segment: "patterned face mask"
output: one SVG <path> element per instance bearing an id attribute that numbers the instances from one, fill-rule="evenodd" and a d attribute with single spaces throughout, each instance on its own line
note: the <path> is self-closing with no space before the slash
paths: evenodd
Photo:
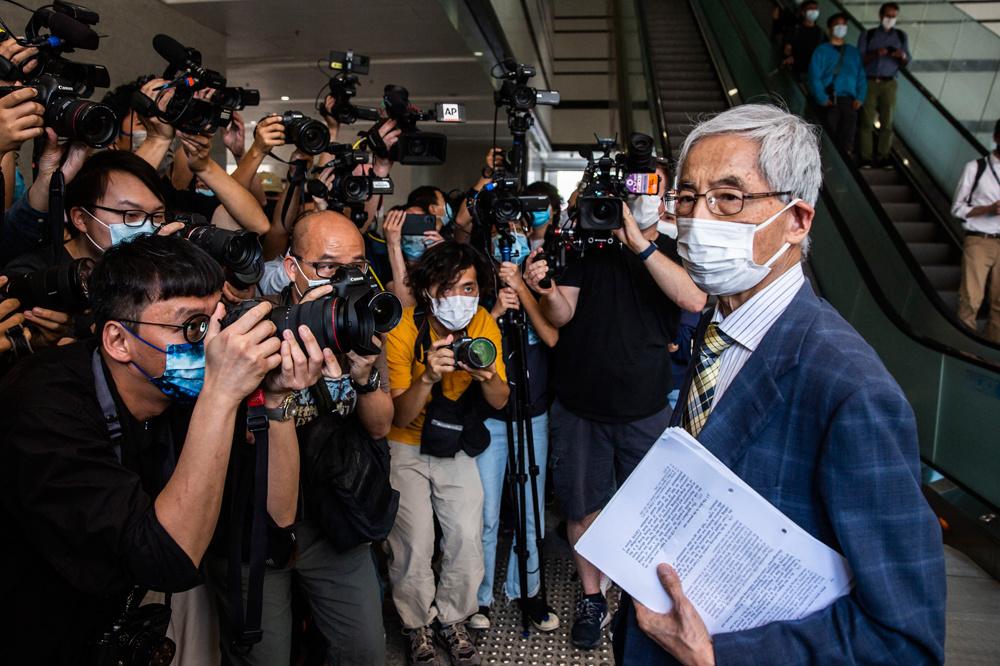
<path id="1" fill-rule="evenodd" d="M 124 328 L 140 341 L 152 348 L 166 355 L 166 363 L 164 371 L 159 377 L 153 377 L 137 364 L 133 364 L 148 380 L 170 399 L 179 403 L 190 404 L 196 400 L 203 387 L 205 370 L 205 351 L 203 342 L 176 344 L 169 344 L 165 350 L 150 343 L 122 323 Z"/>

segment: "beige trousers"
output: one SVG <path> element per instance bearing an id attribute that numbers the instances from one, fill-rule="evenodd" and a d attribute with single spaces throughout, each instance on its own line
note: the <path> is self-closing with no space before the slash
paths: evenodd
<path id="1" fill-rule="evenodd" d="M 419 446 L 390 441 L 392 487 L 400 493 L 399 511 L 387 541 L 391 550 L 389 572 L 393 599 L 404 628 L 412 629 L 429 625 L 436 617 L 444 626 L 465 620 L 477 611 L 477 591 L 484 574 L 482 542 L 483 489 L 475 460 L 461 451 L 453 458 L 439 458 L 421 454 Z M 434 516 L 442 528 L 440 576 L 436 586 L 432 562 L 434 551 Z"/>
<path id="2" fill-rule="evenodd" d="M 995 342 L 1000 342 L 1000 239 L 966 236 L 964 241 L 962 265 L 962 275 L 959 293 L 958 316 L 963 323 L 973 329 L 977 329 L 977 314 L 982 304 L 984 297 L 988 299 L 989 317 L 984 336 Z M 987 295 L 987 285 L 989 281 L 989 291 Z"/>

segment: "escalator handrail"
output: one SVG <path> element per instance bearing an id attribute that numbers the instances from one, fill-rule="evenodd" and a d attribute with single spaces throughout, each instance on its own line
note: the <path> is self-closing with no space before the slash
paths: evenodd
<path id="1" fill-rule="evenodd" d="M 868 204 L 920 289 L 939 313 L 963 336 L 975 343 L 993 349 L 1000 350 L 1000 344 L 986 339 L 964 326 L 953 311 L 946 305 L 932 285 L 886 212 L 884 207 L 862 175 L 860 170 L 835 142 L 831 142 L 841 160 L 847 168 Z M 726 12 L 747 52 L 752 52 L 742 25 L 732 13 L 726 0 L 720 3 Z M 769 74 L 763 70 L 760 62 L 755 59 L 751 60 L 761 82 L 767 85 Z M 803 95 L 813 123 L 817 121 L 815 114 L 815 105 L 808 95 Z M 802 92 L 794 82 L 789 82 L 789 89 Z M 980 359 L 992 368 L 994 363 L 986 359 Z M 968 353 L 953 350 L 965 357 Z M 782 75 L 788 77 L 787 72 Z"/>
<path id="2" fill-rule="evenodd" d="M 982 156 L 989 152 L 967 128 L 951 114 L 949 110 L 905 67 L 901 67 L 899 71 L 927 100 L 956 131 Z M 870 29 L 865 27 L 843 4 L 840 0 L 830 0 L 862 33 Z"/>
<path id="3" fill-rule="evenodd" d="M 643 66 L 646 74 L 647 88 L 647 97 L 654 127 L 657 131 L 657 140 L 659 144 L 659 154 L 669 160 L 674 160 L 670 144 L 667 125 L 663 122 L 664 116 L 661 92 L 658 84 L 649 49 L 649 36 L 646 21 L 645 3 L 641 0 L 634 0 L 636 20 L 638 25 L 640 40 L 640 50 L 642 54 Z"/>

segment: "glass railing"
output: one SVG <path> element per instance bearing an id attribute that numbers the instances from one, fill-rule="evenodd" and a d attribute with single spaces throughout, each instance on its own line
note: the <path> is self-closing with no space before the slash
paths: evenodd
<path id="1" fill-rule="evenodd" d="M 995 403 L 1000 392 L 1000 363 L 994 350 L 984 347 L 975 352 L 912 278 L 912 272 L 859 185 L 856 177 L 827 136 L 823 134 L 824 190 L 813 226 L 813 252 L 811 261 L 821 292 L 875 349 L 907 395 L 917 416 L 921 453 L 925 460 L 995 506 L 1000 506 L 1000 457 L 995 454 L 996 433 L 1000 431 L 1000 411 Z M 697 0 L 698 11 L 721 47 L 723 60 L 747 101 L 783 100 L 791 110 L 812 119 L 804 95 L 787 74 L 771 69 L 772 55 L 767 33 L 760 29 L 746 3 L 739 0 Z"/>

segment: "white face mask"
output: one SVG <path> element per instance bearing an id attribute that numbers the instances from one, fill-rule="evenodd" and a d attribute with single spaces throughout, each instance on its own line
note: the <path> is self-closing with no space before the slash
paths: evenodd
<path id="1" fill-rule="evenodd" d="M 471 321 L 478 308 L 479 296 L 449 296 L 442 298 L 430 298 L 431 310 L 436 319 L 446 328 L 451 331 L 459 331 L 465 329 Z"/>
<path id="2" fill-rule="evenodd" d="M 847 24 L 839 24 L 832 27 L 832 37 L 839 39 L 843 39 L 847 36 L 848 28 Z"/>
<path id="3" fill-rule="evenodd" d="M 893 29 L 897 21 L 897 17 L 884 17 L 881 21 L 882 26 L 887 30 Z"/>
<path id="4" fill-rule="evenodd" d="M 805 11 L 805 16 L 808 21 L 815 23 L 820 15 L 820 11 L 815 9 Z"/>
<path id="5" fill-rule="evenodd" d="M 678 229 L 677 224 L 671 221 L 661 220 L 657 222 L 657 228 L 658 232 L 676 240 L 678 236 Z"/>
<path id="6" fill-rule="evenodd" d="M 765 228 L 800 200 L 795 199 L 762 223 L 757 225 L 698 218 L 678 218 L 678 252 L 682 259 L 685 268 L 696 285 L 707 294 L 723 296 L 744 292 L 758 285 L 770 272 L 770 268 L 791 246 L 787 242 L 769 259 L 763 264 L 754 263 L 754 237 L 757 232 Z"/>
<path id="7" fill-rule="evenodd" d="M 307 284 L 306 292 L 300 291 L 297 281 L 293 279 L 292 283 L 300 299 L 304 296 L 305 293 L 314 288 L 321 286 L 325 284 L 329 284 L 330 280 L 321 278 L 315 279 L 309 279 L 302 270 L 302 268 L 297 258 L 292 257 L 299 274 L 306 278 Z"/>
<path id="8" fill-rule="evenodd" d="M 644 195 L 635 195 L 628 198 L 628 206 L 640 230 L 644 230 L 654 226 L 657 222 L 659 217 L 658 213 L 659 201 L 659 197 Z"/>

